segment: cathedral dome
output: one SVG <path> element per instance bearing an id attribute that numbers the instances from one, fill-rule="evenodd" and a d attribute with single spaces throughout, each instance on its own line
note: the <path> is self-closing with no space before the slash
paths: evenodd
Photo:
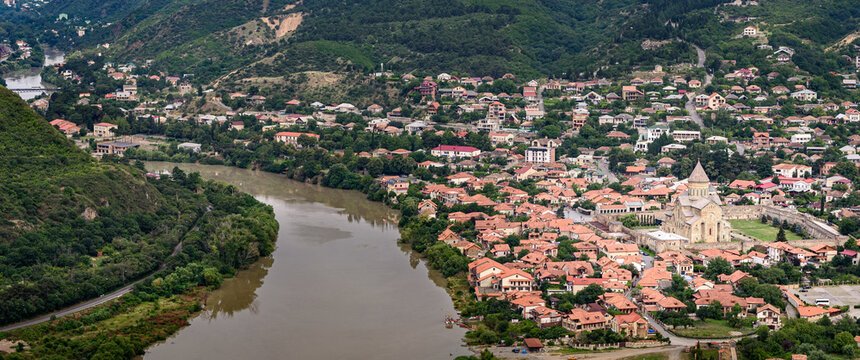
<path id="1" fill-rule="evenodd" d="M 702 166 L 700 160 L 688 178 L 688 193 L 691 198 L 695 199 L 707 197 L 709 193 L 710 183 L 709 179 Z"/>
<path id="2" fill-rule="evenodd" d="M 710 181 L 707 175 L 702 166 L 700 160 L 694 169 L 691 173 L 688 179 L 688 183 L 709 183 Z"/>

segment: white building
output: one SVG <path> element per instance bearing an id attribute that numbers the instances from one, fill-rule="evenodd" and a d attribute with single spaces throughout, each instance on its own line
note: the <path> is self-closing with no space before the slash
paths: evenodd
<path id="1" fill-rule="evenodd" d="M 551 163 L 555 161 L 555 149 L 551 147 L 528 147 L 525 153 L 526 158 L 526 162 L 537 163 Z"/>
<path id="2" fill-rule="evenodd" d="M 813 101 L 817 99 L 817 93 L 813 91 L 806 89 L 798 91 L 792 93 L 791 96 L 794 99 L 800 101 Z"/>
<path id="3" fill-rule="evenodd" d="M 103 122 L 94 124 L 93 128 L 93 132 L 95 136 L 100 138 L 107 137 L 114 137 L 114 130 L 118 128 L 118 125 Z"/>
<path id="4" fill-rule="evenodd" d="M 476 148 L 468 146 L 441 145 L 431 150 L 431 155 L 441 157 L 476 157 L 480 155 L 481 151 Z"/>
<path id="5" fill-rule="evenodd" d="M 699 131 L 681 130 L 676 130 L 672 132 L 672 136 L 674 140 L 682 142 L 687 142 L 700 139 L 701 134 Z"/>
<path id="6" fill-rule="evenodd" d="M 775 165 L 772 168 L 774 174 L 780 176 L 792 178 L 807 176 L 807 174 L 812 174 L 812 167 L 804 165 L 783 163 Z"/>
<path id="7" fill-rule="evenodd" d="M 812 136 L 811 134 L 803 133 L 799 133 L 797 134 L 793 134 L 789 140 L 793 143 L 806 143 L 812 140 Z"/>
<path id="8" fill-rule="evenodd" d="M 661 148 L 661 153 L 664 154 L 674 150 L 683 150 L 687 148 L 685 145 L 681 144 L 668 144 L 662 147 Z"/>

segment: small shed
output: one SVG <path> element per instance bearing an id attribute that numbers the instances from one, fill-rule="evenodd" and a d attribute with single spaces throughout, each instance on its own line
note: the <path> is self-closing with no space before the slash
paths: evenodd
<path id="1" fill-rule="evenodd" d="M 540 351 L 544 348 L 540 340 L 536 338 L 527 338 L 523 340 L 526 347 L 529 351 Z"/>

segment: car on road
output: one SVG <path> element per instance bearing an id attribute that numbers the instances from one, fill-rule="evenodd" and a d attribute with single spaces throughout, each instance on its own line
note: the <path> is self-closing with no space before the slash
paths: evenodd
<path id="1" fill-rule="evenodd" d="M 521 350 L 517 348 L 513 348 L 512 351 L 514 353 L 519 353 L 520 351 Z"/>
<path id="2" fill-rule="evenodd" d="M 807 293 L 808 291 L 808 289 L 802 289 L 798 292 Z"/>

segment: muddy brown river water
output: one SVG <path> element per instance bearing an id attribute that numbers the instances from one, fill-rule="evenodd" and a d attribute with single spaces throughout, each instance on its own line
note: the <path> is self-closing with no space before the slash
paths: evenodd
<path id="1" fill-rule="evenodd" d="M 231 183 L 263 202 L 273 206 L 280 228 L 275 252 L 227 281 L 209 296 L 205 309 L 184 328 L 162 343 L 152 346 L 143 357 L 148 360 L 171 359 L 446 359 L 470 353 L 462 344 L 463 328 L 446 329 L 444 323 L 445 314 L 455 314 L 451 300 L 442 287 L 445 283 L 440 274 L 428 270 L 423 260 L 406 246 L 398 244 L 397 213 L 381 204 L 369 201 L 359 192 L 337 190 L 296 182 L 275 174 L 221 166 L 148 162 L 147 170 L 171 170 L 175 165 L 187 172 L 200 172 L 204 178 Z"/>

